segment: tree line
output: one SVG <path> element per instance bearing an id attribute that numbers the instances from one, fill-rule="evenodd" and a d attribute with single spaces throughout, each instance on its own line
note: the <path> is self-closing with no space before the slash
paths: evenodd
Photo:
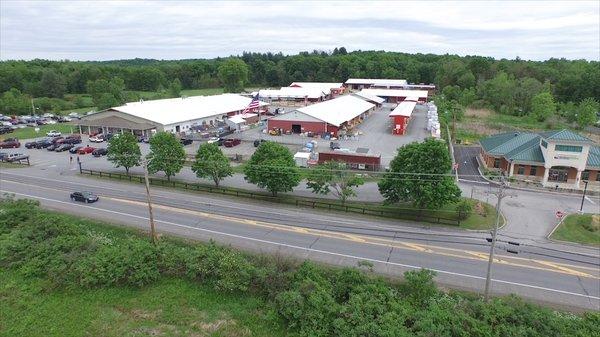
<path id="1" fill-rule="evenodd" d="M 460 190 L 448 173 L 451 169 L 451 159 L 445 143 L 432 139 L 428 139 L 421 143 L 412 143 L 399 148 L 396 156 L 391 162 L 389 172 L 385 173 L 377 185 L 387 204 L 396 204 L 400 202 L 409 202 L 420 209 L 439 209 L 446 205 L 459 202 L 461 194 Z M 305 178 L 307 188 L 316 194 L 325 195 L 331 194 L 343 204 L 350 198 L 357 196 L 356 188 L 364 184 L 364 179 L 348 169 L 346 163 L 335 161 L 323 163 L 305 171 L 304 176 L 296 165 L 292 154 L 288 148 L 276 142 L 264 142 L 257 149 L 243 168 L 246 181 L 268 191 L 276 198 L 280 192 L 291 192 Z M 148 173 L 163 172 L 168 180 L 182 170 L 186 159 L 186 155 L 183 146 L 172 133 L 158 132 L 150 140 L 150 154 L 146 156 Z M 217 144 L 204 143 L 199 146 L 191 169 L 197 177 L 211 179 L 218 188 L 223 179 L 233 175 L 234 171 L 229 161 Z M 130 132 L 111 137 L 108 146 L 108 159 L 117 167 L 124 167 L 128 174 L 131 167 L 141 165 L 143 159 L 136 138 Z M 470 211 L 470 205 L 466 203 L 458 203 L 457 210 L 466 217 Z"/>
<path id="2" fill-rule="evenodd" d="M 2 112 L 27 113 L 31 108 L 30 102 L 24 103 L 28 97 L 45 97 L 51 99 L 62 99 L 69 94 L 93 94 L 100 85 L 103 95 L 94 96 L 94 105 L 100 107 L 138 98 L 132 91 L 163 92 L 165 97 L 176 96 L 181 89 L 225 87 L 226 91 L 238 91 L 246 85 L 265 87 L 286 86 L 295 81 L 312 81 L 343 82 L 350 78 L 403 78 L 413 83 L 436 83 L 440 93 L 451 97 L 464 106 L 476 105 L 489 107 L 500 113 L 516 115 L 539 114 L 535 117 L 545 115 L 534 112 L 535 96 L 548 93 L 555 104 L 554 111 L 566 105 L 563 110 L 568 110 L 586 99 L 600 101 L 600 63 L 595 61 L 558 59 L 554 58 L 544 61 L 494 59 L 490 57 L 401 53 L 380 51 L 357 51 L 348 53 L 343 47 L 329 52 L 317 51 L 288 55 L 280 53 L 244 53 L 235 57 L 225 58 L 166 61 L 141 59 L 93 62 L 54 61 L 42 60 L 0 62 L 0 92 L 4 93 L 0 105 Z M 104 84 L 110 83 L 126 94 L 116 94 Z M 548 104 L 548 96 L 544 95 L 539 99 Z M 97 85 L 95 81 L 106 81 Z"/>

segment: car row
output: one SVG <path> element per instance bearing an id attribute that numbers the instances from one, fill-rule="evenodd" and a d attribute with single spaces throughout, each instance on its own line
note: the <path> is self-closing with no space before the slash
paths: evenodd
<path id="1" fill-rule="evenodd" d="M 209 144 L 217 144 L 218 146 L 233 147 L 238 145 L 241 143 L 241 139 L 235 138 L 231 138 L 225 139 L 218 137 L 212 137 L 207 140 L 208 145 Z"/>
<path id="2" fill-rule="evenodd" d="M 25 147 L 29 149 L 38 149 L 47 148 L 56 145 L 55 148 L 63 144 L 69 144 L 73 145 L 82 143 L 81 136 L 76 134 L 75 134 L 64 137 L 61 136 L 57 137 L 49 137 L 42 139 L 30 142 L 25 143 Z"/>

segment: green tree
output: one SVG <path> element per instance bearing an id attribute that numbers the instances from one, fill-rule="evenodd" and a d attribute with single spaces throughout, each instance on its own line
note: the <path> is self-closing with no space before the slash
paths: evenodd
<path id="1" fill-rule="evenodd" d="M 249 182 L 270 191 L 274 197 L 279 192 L 289 192 L 300 183 L 300 174 L 295 164 L 294 159 L 288 148 L 275 142 L 266 142 L 261 144 L 244 167 L 245 179 Z"/>
<path id="2" fill-rule="evenodd" d="M 325 195 L 331 193 L 335 196 L 344 204 L 348 198 L 356 196 L 355 188 L 365 183 L 364 180 L 355 173 L 347 170 L 346 163 L 333 161 L 330 161 L 312 168 L 307 179 L 307 187 L 312 189 L 313 193 L 321 194 Z"/>
<path id="3" fill-rule="evenodd" d="M 109 80 L 101 79 L 93 81 L 88 81 L 86 86 L 88 94 L 91 95 L 95 106 L 100 110 L 119 105 L 124 102 L 124 82 L 120 77 L 115 77 Z"/>
<path id="4" fill-rule="evenodd" d="M 553 98 L 551 94 L 547 92 L 543 92 L 534 96 L 531 101 L 531 112 L 534 118 L 538 121 L 542 122 L 551 116 L 556 112 L 556 105 Z"/>
<path id="5" fill-rule="evenodd" d="M 16 114 L 21 115 L 31 113 L 32 109 L 31 104 L 30 97 L 21 93 L 17 88 L 13 88 L 8 91 L 3 93 L 0 99 L 0 113 L 7 115 Z"/>
<path id="6" fill-rule="evenodd" d="M 40 82 L 40 87 L 42 91 L 43 96 L 58 98 L 63 98 L 66 91 L 66 81 L 63 76 L 52 69 L 48 69 L 43 72 Z"/>
<path id="7" fill-rule="evenodd" d="M 108 161 L 112 162 L 117 168 L 121 166 L 125 168 L 127 175 L 129 172 L 129 168 L 140 165 L 141 157 L 141 152 L 136 137 L 131 133 L 125 132 L 127 133 L 118 134 L 112 137 L 109 142 L 107 148 L 108 153 L 107 156 Z"/>
<path id="8" fill-rule="evenodd" d="M 168 180 L 182 169 L 185 161 L 186 155 L 182 144 L 176 138 L 174 134 L 167 132 L 159 132 L 150 138 L 150 153 L 147 157 L 148 161 L 148 171 L 151 173 L 155 173 L 162 170 L 165 174 Z"/>
<path id="9" fill-rule="evenodd" d="M 199 146 L 195 159 L 196 159 L 192 166 L 192 171 L 195 172 L 196 176 L 200 178 L 205 178 L 210 177 L 218 188 L 220 181 L 224 178 L 232 175 L 233 171 L 228 158 L 223 153 L 216 143 L 210 144 L 206 143 Z"/>
<path id="10" fill-rule="evenodd" d="M 587 98 L 582 100 L 579 105 L 577 111 L 577 122 L 579 127 L 583 128 L 587 126 L 592 125 L 598 121 L 598 113 L 600 109 L 600 104 L 592 98 Z"/>
<path id="11" fill-rule="evenodd" d="M 483 98 L 486 101 L 498 112 L 509 114 L 513 114 L 515 110 L 515 102 L 514 98 L 516 85 L 515 80 L 503 72 L 500 73 L 490 80 L 484 82 L 478 87 L 479 96 Z"/>
<path id="12" fill-rule="evenodd" d="M 182 86 L 180 81 L 177 77 L 175 80 L 171 82 L 168 89 L 169 95 L 171 97 L 175 98 L 180 96 L 180 93 L 182 89 Z"/>
<path id="13" fill-rule="evenodd" d="M 220 65 L 218 69 L 218 75 L 220 80 L 223 85 L 226 92 L 239 92 L 243 91 L 245 85 L 248 79 L 248 67 L 244 61 L 238 58 L 229 58 Z"/>
<path id="14" fill-rule="evenodd" d="M 386 173 L 378 184 L 380 192 L 388 204 L 400 202 L 412 202 L 416 207 L 435 209 L 458 200 L 462 193 L 452 178 L 448 174 L 451 169 L 451 161 L 449 152 L 444 142 L 432 139 L 428 139 L 422 143 L 411 143 L 399 148 L 396 156 L 390 164 L 390 172 Z"/>

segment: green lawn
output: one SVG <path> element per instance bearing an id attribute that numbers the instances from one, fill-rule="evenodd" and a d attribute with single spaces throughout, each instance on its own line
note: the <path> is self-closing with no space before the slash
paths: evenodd
<path id="1" fill-rule="evenodd" d="M 22 129 L 18 129 L 11 133 L 1 135 L 0 139 L 13 138 L 17 138 L 20 140 L 30 139 L 40 137 L 45 137 L 47 132 L 52 130 L 56 130 L 64 134 L 74 133 L 78 133 L 78 128 L 71 124 L 62 123 L 62 124 L 57 123 L 52 125 L 45 125 L 39 126 L 40 131 L 36 133 L 33 127 L 27 127 Z"/>
<path id="2" fill-rule="evenodd" d="M 595 215 L 589 214 L 569 214 L 564 220 L 563 222 L 552 235 L 551 238 L 553 239 L 591 245 L 600 247 L 600 215 L 596 214 Z"/>
<path id="3" fill-rule="evenodd" d="M 78 108 L 62 110 L 60 113 L 62 115 L 67 115 L 72 112 L 75 112 L 80 114 L 84 114 L 90 111 L 95 110 L 96 110 L 96 107 L 94 106 L 90 106 L 88 107 Z"/>
<path id="4" fill-rule="evenodd" d="M 209 286 L 181 279 L 164 279 L 150 286 L 138 289 L 113 287 L 87 290 L 63 290 L 49 289 L 43 280 L 26 278 L 13 271 L 1 270 L 0 275 L 0 337 L 17 336 L 55 336 L 59 337 L 78 336 L 234 336 L 285 336 L 283 325 L 277 317 L 276 312 L 268 308 L 260 298 L 245 295 L 229 295 L 217 292 Z"/>

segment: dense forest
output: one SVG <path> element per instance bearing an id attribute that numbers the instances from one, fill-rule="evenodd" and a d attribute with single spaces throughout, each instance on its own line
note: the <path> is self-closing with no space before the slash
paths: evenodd
<path id="1" fill-rule="evenodd" d="M 402 78 L 412 83 L 436 83 L 440 93 L 463 106 L 488 107 L 503 114 L 518 115 L 535 114 L 540 121 L 546 118 L 545 114 L 557 112 L 576 121 L 577 113 L 584 106 L 589 106 L 588 111 L 597 110 L 600 97 L 600 63 L 595 61 L 556 59 L 537 61 L 494 59 L 490 57 L 400 53 L 380 51 L 362 51 L 348 52 L 342 47 L 331 52 L 313 51 L 288 56 L 281 53 L 245 53 L 237 57 L 244 62 L 241 67 L 239 62 L 231 69 L 230 58 L 200 59 L 169 61 L 141 59 L 87 62 L 37 60 L 27 61 L 0 61 L 0 90 L 3 94 L 0 103 L 0 113 L 23 114 L 31 112 L 31 98 L 36 98 L 36 104 L 46 110 L 62 110 L 72 108 L 90 106 L 79 94 L 91 95 L 95 107 L 104 108 L 139 98 L 135 92 L 146 91 L 162 93 L 163 97 L 176 97 L 181 89 L 214 88 L 238 89 L 239 85 L 229 83 L 233 75 L 233 82 L 255 87 L 270 87 L 285 86 L 294 81 L 342 82 L 349 78 Z"/>

